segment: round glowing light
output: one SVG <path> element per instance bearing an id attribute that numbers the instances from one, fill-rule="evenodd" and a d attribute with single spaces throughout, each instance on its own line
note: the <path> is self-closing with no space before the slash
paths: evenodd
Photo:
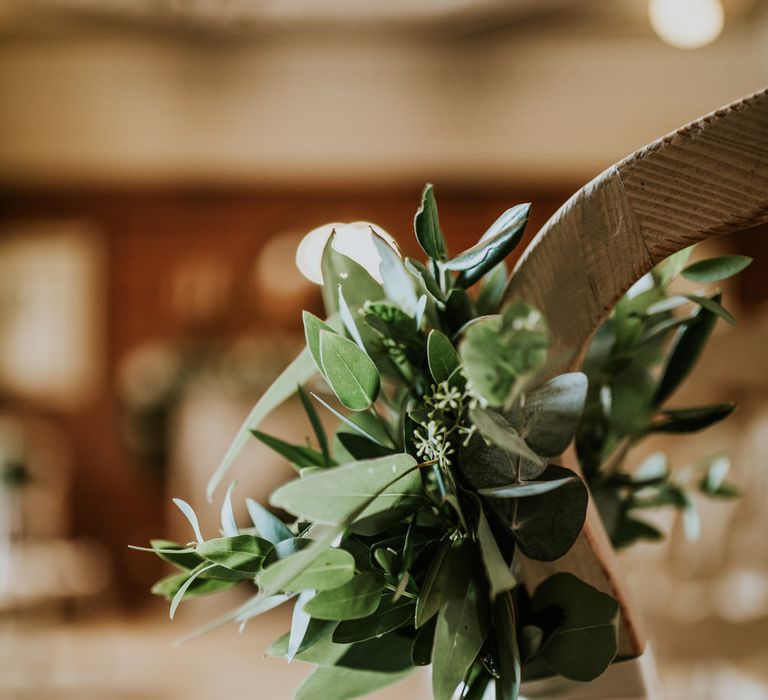
<path id="1" fill-rule="evenodd" d="M 372 229 L 400 255 L 398 248 L 392 236 L 379 227 L 367 222 L 354 222 L 349 224 L 341 223 L 330 223 L 312 230 L 301 240 L 296 253 L 296 264 L 301 273 L 308 279 L 316 284 L 323 285 L 321 266 L 322 255 L 328 240 L 335 229 L 336 234 L 332 243 L 334 250 L 350 258 L 359 264 L 376 280 L 381 283 L 380 263 L 381 259 L 374 242 Z"/>
<path id="2" fill-rule="evenodd" d="M 648 8 L 650 23 L 656 33 L 663 41 L 677 48 L 690 49 L 702 47 L 714 41 L 722 31 L 724 23 L 724 10 L 721 0 L 650 0 Z"/>

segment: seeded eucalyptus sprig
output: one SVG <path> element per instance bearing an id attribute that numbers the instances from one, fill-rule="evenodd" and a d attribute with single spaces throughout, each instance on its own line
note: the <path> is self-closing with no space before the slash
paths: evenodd
<path id="1" fill-rule="evenodd" d="M 431 664 L 434 700 L 480 698 L 492 683 L 500 700 L 515 700 L 524 679 L 556 674 L 584 682 L 597 677 L 613 660 L 617 651 L 618 602 L 568 573 L 552 575 L 531 592 L 525 585 L 520 558 L 555 561 L 570 549 L 583 527 L 588 499 L 587 486 L 578 474 L 554 462 L 578 434 L 583 467 L 594 487 L 616 494 L 632 493 L 626 516 L 640 505 L 645 492 L 615 482 L 636 479 L 605 463 L 615 452 L 647 431 L 668 431 L 709 421 L 712 412 L 656 410 L 687 371 L 673 349 L 660 382 L 652 387 L 645 422 L 622 428 L 602 401 L 626 354 L 646 372 L 648 348 L 669 329 L 703 327 L 673 322 L 662 290 L 644 306 L 628 298 L 615 313 L 609 350 L 590 358 L 586 370 L 547 378 L 550 342 L 546 320 L 535 308 L 520 302 L 500 308 L 508 273 L 504 260 L 524 236 L 530 205 L 516 205 L 493 223 L 474 246 L 452 258 L 441 230 L 433 189 L 427 185 L 414 221 L 415 236 L 427 256 L 426 262 L 405 258 L 371 227 L 381 283 L 363 265 L 336 250 L 332 233 L 321 258 L 326 319 L 303 312 L 306 347 L 257 403 L 208 485 L 211 498 L 248 438 L 258 439 L 293 464 L 298 476 L 272 493 L 270 505 L 291 517 L 287 522 L 250 498 L 246 502 L 251 523 L 244 527 L 235 520 L 230 485 L 221 508 L 221 535 L 206 540 L 188 503 L 175 501 L 191 525 L 196 541 L 187 546 L 156 539 L 149 548 L 180 571 L 157 583 L 153 591 L 171 600 L 171 618 L 185 599 L 244 584 L 253 591 L 248 601 L 212 625 L 247 621 L 281 604 L 292 604 L 292 628 L 269 648 L 270 655 L 314 663 L 317 668 L 294 696 L 299 700 L 340 700 L 360 696 L 397 681 L 417 667 Z M 295 445 L 261 432 L 257 426 L 272 409 L 298 392 L 314 440 Z M 725 496 L 721 467 L 705 476 L 702 487 Z M 340 420 L 334 435 L 327 435 L 317 414 L 326 409 Z M 688 297 L 709 314 L 724 314 L 716 298 Z M 328 391 L 308 394 L 301 386 L 319 374 Z M 671 276 L 666 267 L 652 279 L 663 290 Z M 713 268 L 691 266 L 687 273 L 713 277 Z M 675 347 L 690 347 L 690 336 Z"/>

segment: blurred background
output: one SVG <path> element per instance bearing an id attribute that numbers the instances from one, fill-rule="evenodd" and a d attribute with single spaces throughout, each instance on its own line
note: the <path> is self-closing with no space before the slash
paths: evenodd
<path id="1" fill-rule="evenodd" d="M 320 309 L 319 292 L 293 266 L 296 243 L 311 228 L 330 221 L 371 220 L 386 229 L 413 255 L 411 223 L 424 181 L 435 182 L 443 227 L 454 251 L 472 243 L 501 211 L 522 200 L 534 203 L 529 238 L 570 194 L 613 162 L 689 120 L 768 85 L 768 5 L 761 0 L 281 0 L 0 0 L 0 699 L 26 699 L 287 698 L 308 669 L 261 658 L 288 622 L 284 613 L 271 614 L 239 635 L 232 626 L 176 649 L 171 643 L 238 599 L 186 602 L 174 623 L 147 590 L 166 570 L 158 559 L 125 548 L 159 536 L 190 538 L 169 498 L 179 496 L 195 505 L 209 534 L 215 530 L 219 504 L 205 505 L 204 484 L 253 401 L 301 346 L 300 308 Z M 687 542 L 669 513 L 667 543 L 638 546 L 620 559 L 645 614 L 668 699 L 768 699 L 768 376 L 763 355 L 768 344 L 768 231 L 757 229 L 707 244 L 707 251 L 751 254 L 757 261 L 726 288 L 726 305 L 742 319 L 738 328 L 720 328 L 679 404 L 738 400 L 739 413 L 701 437 L 657 442 L 680 466 L 722 449 L 730 453 L 743 499 L 702 503 L 703 536 L 699 543 Z M 264 498 L 292 470 L 254 444 L 239 462 L 237 495 Z M 265 431 L 297 439 L 298 407 L 289 403 L 268 420 Z M 425 681 L 418 677 L 377 697 L 419 697 Z"/>

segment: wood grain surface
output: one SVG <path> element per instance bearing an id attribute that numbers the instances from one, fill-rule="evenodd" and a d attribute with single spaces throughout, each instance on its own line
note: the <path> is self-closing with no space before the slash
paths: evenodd
<path id="1" fill-rule="evenodd" d="M 550 324 L 559 371 L 576 365 L 595 330 L 630 286 L 656 264 L 680 249 L 710 237 L 740 231 L 768 221 L 768 88 L 707 115 L 654 142 L 605 171 L 569 199 L 541 229 L 516 266 L 506 293 L 506 300 L 522 299 L 537 306 Z M 566 556 L 550 564 L 526 561 L 526 575 L 532 588 L 554 571 L 568 570 L 618 598 L 622 609 L 619 634 L 619 656 L 638 656 L 646 645 L 640 619 L 625 590 L 610 543 L 594 506 L 590 504 L 586 524 L 578 541 Z M 565 457 L 570 466 L 577 464 L 573 453 Z"/>

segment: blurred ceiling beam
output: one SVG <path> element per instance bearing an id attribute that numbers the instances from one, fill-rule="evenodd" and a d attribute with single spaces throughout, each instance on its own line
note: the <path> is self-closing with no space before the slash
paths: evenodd
<path id="1" fill-rule="evenodd" d="M 0 181 L 13 184 L 105 183 L 370 183 L 432 179 L 496 184 L 513 181 L 580 182 L 652 139 L 701 114 L 768 84 L 768 19 L 747 3 L 748 21 L 730 22 L 722 38 L 703 50 L 685 53 L 664 46 L 652 35 L 637 5 L 620 20 L 613 1 L 577 3 L 595 16 L 578 22 L 572 12 L 537 20 L 528 15 L 505 25 L 504 31 L 459 35 L 439 29 L 415 42 L 413 31 L 385 31 L 375 37 L 337 24 L 335 31 L 267 32 L 232 41 L 210 41 L 116 25 L 108 32 L 103 25 L 27 24 L 24 31 L 3 30 L 0 13 Z M 480 19 L 495 2 L 474 3 Z M 28 15 L 41 9 L 30 0 Z M 454 7 L 473 3 L 454 0 Z"/>

